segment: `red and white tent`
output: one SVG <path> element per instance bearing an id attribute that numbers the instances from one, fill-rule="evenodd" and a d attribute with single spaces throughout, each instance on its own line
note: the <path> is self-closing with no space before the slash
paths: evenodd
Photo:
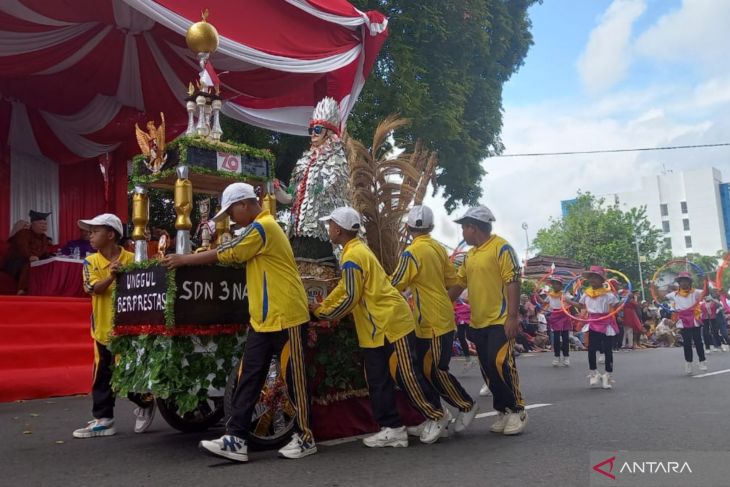
<path id="1" fill-rule="evenodd" d="M 338 99 L 344 118 L 351 111 L 386 37 L 387 19 L 377 12 L 361 12 L 344 0 L 67 0 L 61 3 L 44 0 L 1 0 L 0 5 L 0 215 L 0 239 L 5 237 L 11 224 L 32 208 L 42 211 L 53 210 L 58 231 L 53 235 L 63 241 L 73 236 L 75 219 L 104 209 L 126 214 L 126 161 L 137 151 L 132 127 L 165 114 L 169 136 L 183 132 L 187 120 L 183 102 L 189 82 L 197 80 L 199 68 L 195 55 L 186 47 L 184 36 L 188 26 L 200 19 L 203 8 L 211 11 L 208 20 L 220 33 L 220 49 L 210 58 L 220 78 L 224 113 L 241 121 L 276 131 L 304 135 L 313 106 L 325 95 Z M 106 172 L 106 186 L 99 169 L 100 162 Z"/>

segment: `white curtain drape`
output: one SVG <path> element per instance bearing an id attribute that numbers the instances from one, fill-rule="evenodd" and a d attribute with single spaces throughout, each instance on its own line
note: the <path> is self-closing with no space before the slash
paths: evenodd
<path id="1" fill-rule="evenodd" d="M 11 149 L 11 190 L 10 201 L 11 227 L 20 219 L 29 220 L 29 211 L 33 210 L 41 212 L 51 212 L 48 221 L 48 230 L 47 234 L 55 244 L 58 238 L 59 187 L 58 180 L 58 165 L 47 159 L 22 153 Z"/>

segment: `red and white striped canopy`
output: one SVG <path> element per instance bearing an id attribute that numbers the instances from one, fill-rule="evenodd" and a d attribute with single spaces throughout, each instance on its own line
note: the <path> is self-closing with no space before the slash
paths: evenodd
<path id="1" fill-rule="evenodd" d="M 376 12 L 361 12 L 344 0 L 65 0 L 1 0 L 0 5 L 0 144 L 31 155 L 43 156 L 59 163 L 69 163 L 114 151 L 135 152 L 133 125 L 165 114 L 170 136 L 184 131 L 187 119 L 183 102 L 189 82 L 197 80 L 199 68 L 196 57 L 186 46 L 184 36 L 188 26 L 200 19 L 203 8 L 211 11 L 208 20 L 220 33 L 220 47 L 210 60 L 220 76 L 223 113 L 248 123 L 276 131 L 305 135 L 313 106 L 325 95 L 339 100 L 344 120 L 354 105 L 386 35 L 387 18 Z"/>

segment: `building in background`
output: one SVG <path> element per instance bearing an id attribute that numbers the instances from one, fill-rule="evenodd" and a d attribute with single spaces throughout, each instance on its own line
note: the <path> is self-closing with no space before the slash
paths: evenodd
<path id="1" fill-rule="evenodd" d="M 721 250 L 727 250 L 730 239 L 730 183 L 722 183 L 722 173 L 717 168 L 708 167 L 682 172 L 667 172 L 659 175 L 642 177 L 640 189 L 604 195 L 607 204 L 617 203 L 622 210 L 627 211 L 631 208 L 646 206 L 649 222 L 664 232 L 664 240 L 675 256 L 683 256 L 689 253 L 696 253 L 706 255 L 714 255 Z M 572 200 L 566 200 L 561 203 L 564 216 Z"/>

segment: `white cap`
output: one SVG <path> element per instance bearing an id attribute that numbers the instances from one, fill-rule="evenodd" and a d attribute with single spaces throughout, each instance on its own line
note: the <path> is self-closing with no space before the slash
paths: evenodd
<path id="1" fill-rule="evenodd" d="M 458 224 L 462 224 L 466 219 L 473 219 L 481 222 L 488 223 L 494 222 L 495 218 L 491 210 L 485 206 L 476 206 L 468 209 L 463 217 L 462 217 L 454 222 Z"/>
<path id="2" fill-rule="evenodd" d="M 357 211 L 350 207 L 340 207 L 333 210 L 331 214 L 318 220 L 325 222 L 334 221 L 339 226 L 346 230 L 356 232 L 363 230 L 360 215 Z"/>
<path id="3" fill-rule="evenodd" d="M 124 235 L 123 225 L 119 217 L 113 214 L 105 213 L 88 220 L 78 220 L 78 226 L 84 230 L 90 231 L 92 226 L 107 226 L 117 231 L 120 236 Z"/>
<path id="4" fill-rule="evenodd" d="M 415 229 L 431 229 L 433 226 L 433 221 L 434 219 L 432 210 L 426 206 L 418 205 L 420 206 L 414 206 L 410 211 L 408 215 L 407 222 L 408 227 Z"/>
<path id="5" fill-rule="evenodd" d="M 213 216 L 213 220 L 217 220 L 224 216 L 226 212 L 234 203 L 248 199 L 258 199 L 253 186 L 247 183 L 237 182 L 238 183 L 233 183 L 227 186 L 223 192 L 221 199 L 221 210 Z"/>

